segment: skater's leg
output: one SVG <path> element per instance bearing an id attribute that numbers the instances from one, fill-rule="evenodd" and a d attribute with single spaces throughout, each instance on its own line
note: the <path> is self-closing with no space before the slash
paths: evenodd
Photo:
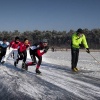
<path id="1" fill-rule="evenodd" d="M 6 61 L 11 55 L 13 53 L 13 49 L 11 47 L 9 51 L 9 49 L 7 49 L 5 56 L 2 60 L 1 62 L 4 62 L 2 61 L 6 62 Z"/>
<path id="2" fill-rule="evenodd" d="M 38 62 L 36 68 L 36 73 L 40 74 L 41 73 L 39 69 L 42 62 L 42 56 L 40 56 L 36 55 L 37 59 L 38 57 Z"/>

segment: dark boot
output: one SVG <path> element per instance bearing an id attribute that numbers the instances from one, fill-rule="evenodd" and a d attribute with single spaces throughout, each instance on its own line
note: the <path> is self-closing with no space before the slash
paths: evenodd
<path id="1" fill-rule="evenodd" d="M 28 66 L 29 65 L 25 64 L 25 70 L 28 70 Z"/>
<path id="2" fill-rule="evenodd" d="M 36 72 L 37 74 L 41 74 L 41 71 L 40 73 L 39 69 L 36 68 Z"/>
<path id="3" fill-rule="evenodd" d="M 4 64 L 5 62 L 6 61 L 2 61 L 1 64 Z"/>
<path id="4" fill-rule="evenodd" d="M 14 63 L 15 68 L 17 65 L 16 60 Z"/>
<path id="5" fill-rule="evenodd" d="M 17 65 L 19 61 L 19 60 L 17 58 L 16 63 Z"/>
<path id="6" fill-rule="evenodd" d="M 22 62 L 22 69 L 25 69 L 25 64 L 26 63 Z"/>

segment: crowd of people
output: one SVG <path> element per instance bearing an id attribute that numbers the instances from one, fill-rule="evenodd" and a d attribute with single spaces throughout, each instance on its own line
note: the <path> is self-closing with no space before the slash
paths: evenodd
<path id="1" fill-rule="evenodd" d="M 42 72 L 39 69 L 42 62 L 42 55 L 46 53 L 47 52 L 49 48 L 47 39 L 43 39 L 41 42 L 37 43 L 36 43 L 33 45 L 32 46 L 27 38 L 25 38 L 23 42 L 21 42 L 19 37 L 15 37 L 15 40 L 11 41 L 10 43 L 6 41 L 8 40 L 4 38 L 1 42 L 0 40 L 0 60 L 1 64 L 4 64 L 9 57 L 13 55 L 14 61 L 14 66 L 16 67 L 20 59 L 21 61 L 22 59 L 22 69 L 28 70 L 28 66 L 36 65 L 36 73 L 40 74 Z M 76 32 L 72 34 L 71 43 L 71 67 L 72 71 L 76 72 L 80 69 L 77 68 L 78 59 L 79 55 L 79 50 L 81 46 L 84 46 L 86 48 L 86 52 L 89 53 L 90 53 L 89 47 L 87 43 L 86 38 L 84 34 L 84 32 L 80 27 Z M 32 61 L 31 62 L 27 62 L 26 64 L 27 54 L 27 49 L 29 49 L 30 56 Z M 36 61 L 36 56 L 38 59 L 38 61 Z M 40 50 L 43 50 L 41 53 Z"/>
<path id="2" fill-rule="evenodd" d="M 44 40 L 40 42 L 33 45 L 32 46 L 27 38 L 25 38 L 23 42 L 19 40 L 21 39 L 17 36 L 16 38 L 15 36 L 15 40 L 11 41 L 10 43 L 6 41 L 8 40 L 4 38 L 1 42 L 0 40 L 0 60 L 1 64 L 4 64 L 7 60 L 9 57 L 13 56 L 14 62 L 14 66 L 16 67 L 20 59 L 21 61 L 22 59 L 22 69 L 28 70 L 28 66 L 32 65 L 36 65 L 37 63 L 36 69 L 36 73 L 39 74 L 42 72 L 39 70 L 42 60 L 42 55 L 46 53 L 48 50 L 49 49 L 48 42 L 46 39 L 42 39 Z M 29 52 L 32 60 L 33 61 L 26 63 L 27 55 L 27 51 L 29 48 Z M 36 56 L 38 59 L 38 61 L 36 61 Z M 40 51 L 41 49 L 42 51 L 42 52 Z"/>

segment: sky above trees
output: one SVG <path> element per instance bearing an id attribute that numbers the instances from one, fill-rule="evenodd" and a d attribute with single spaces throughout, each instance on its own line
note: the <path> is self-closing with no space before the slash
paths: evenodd
<path id="1" fill-rule="evenodd" d="M 0 0 L 0 31 L 5 31 L 3 30 L 10 31 L 18 30 L 21 32 L 25 31 L 40 30 L 48 30 L 67 31 L 67 32 L 71 29 L 76 30 L 79 28 L 85 28 L 89 29 L 100 28 L 100 19 L 99 21 L 100 15 L 100 0 Z"/>

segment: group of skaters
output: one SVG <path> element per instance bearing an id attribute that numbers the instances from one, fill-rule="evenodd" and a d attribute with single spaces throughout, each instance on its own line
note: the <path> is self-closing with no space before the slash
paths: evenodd
<path id="1" fill-rule="evenodd" d="M 22 59 L 22 69 L 28 70 L 28 66 L 35 65 L 36 65 L 36 70 L 35 70 L 37 74 L 40 74 L 41 72 L 39 69 L 42 62 L 42 55 L 46 53 L 48 50 L 49 49 L 48 42 L 46 39 L 44 39 L 40 42 L 33 45 L 32 46 L 27 38 L 25 38 L 23 42 L 19 40 L 21 39 L 17 36 L 16 38 L 15 36 L 15 39 L 9 43 L 9 41 L 8 43 L 6 38 L 5 38 L 1 41 L 0 42 L 0 60 L 1 64 L 4 64 L 7 60 L 9 57 L 13 56 L 14 62 L 14 66 L 16 67 L 20 59 L 21 61 Z M 29 49 L 30 56 L 32 61 L 30 62 L 26 62 L 27 58 L 27 50 Z M 38 59 L 38 61 L 36 61 L 36 56 Z M 41 51 L 42 49 L 42 53 Z"/>
<path id="2" fill-rule="evenodd" d="M 0 42 L 0 60 L 1 64 L 4 64 L 8 58 L 12 55 L 13 55 L 14 61 L 14 66 L 16 67 L 19 61 L 19 60 L 23 60 L 22 63 L 22 68 L 26 70 L 28 70 L 28 66 L 35 65 L 36 65 L 36 73 L 40 74 L 41 73 L 39 69 L 42 62 L 42 55 L 46 53 L 48 50 L 49 49 L 48 42 L 46 39 L 44 39 L 40 42 L 33 45 L 32 46 L 27 38 L 25 38 L 23 42 L 21 42 L 19 37 L 15 37 L 15 40 L 11 41 L 10 43 L 8 42 L 7 41 L 5 38 L 1 41 Z M 76 32 L 72 34 L 71 43 L 71 67 L 72 71 L 76 72 L 80 70 L 77 67 L 78 60 L 79 56 L 79 50 L 81 46 L 85 46 L 83 47 L 86 48 L 86 52 L 89 53 L 90 53 L 90 51 L 87 43 L 86 38 L 84 34 L 84 32 L 80 27 Z M 27 54 L 27 49 L 29 49 L 30 56 L 32 61 L 31 62 L 27 62 L 26 64 Z M 36 61 L 36 56 L 38 59 L 38 61 Z M 42 52 L 40 51 L 41 49 L 42 51 Z"/>

